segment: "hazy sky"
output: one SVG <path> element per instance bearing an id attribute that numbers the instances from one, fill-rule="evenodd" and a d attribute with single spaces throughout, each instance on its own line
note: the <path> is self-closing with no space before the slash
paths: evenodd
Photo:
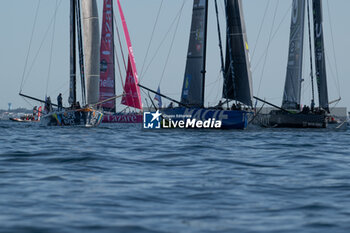
<path id="1" fill-rule="evenodd" d="M 156 89 L 161 80 L 161 91 L 166 94 L 176 99 L 180 99 L 187 51 L 193 0 L 163 0 L 163 4 L 147 60 L 141 74 L 145 56 L 161 0 L 121 0 L 132 41 L 141 83 L 151 88 Z M 244 10 L 252 63 L 254 94 L 278 105 L 281 104 L 286 72 L 290 20 L 292 0 L 243 0 Z M 43 99 L 46 93 L 55 100 L 58 93 L 62 91 L 66 104 L 68 96 L 69 62 L 69 0 L 41 0 L 38 16 L 26 70 L 23 92 Z M 13 108 L 22 107 L 30 108 L 35 103 L 26 101 L 18 95 L 22 80 L 38 0 L 19 0 L 15 1 L 1 0 L 2 5 L 0 9 L 0 27 L 1 31 L 0 44 L 0 98 L 0 109 L 6 109 L 9 102 L 13 104 Z M 338 106 L 345 106 L 350 108 L 349 76 L 350 68 L 348 55 L 350 51 L 350 29 L 348 25 L 350 4 L 350 0 L 323 0 L 324 10 L 324 24 L 327 64 L 329 99 L 334 100 L 341 96 L 342 100 Z M 222 91 L 222 76 L 220 72 L 220 63 L 214 6 L 214 0 L 209 0 L 210 4 L 206 91 L 206 103 L 215 104 L 219 101 Z M 309 105 L 311 94 L 308 47 L 306 47 L 304 57 L 304 80 L 302 95 L 302 102 Z M 222 31 L 224 31 L 223 0 L 218 0 L 220 7 Z M 178 21 L 170 28 L 179 11 L 181 16 L 176 33 L 175 29 Z M 165 65 L 173 38 L 174 42 L 166 68 Z M 97 0 L 100 8 L 100 14 L 102 14 L 102 0 Z M 56 20 L 52 21 L 56 7 L 58 5 Z M 117 77 L 118 91 L 121 92 L 119 77 Z M 262 19 L 267 8 L 265 20 Z M 51 48 L 52 43 L 52 59 L 50 59 Z M 170 27 L 169 35 L 165 35 Z M 160 46 L 165 36 L 164 43 Z M 149 69 L 145 71 L 149 63 Z M 332 43 L 332 32 L 334 43 Z M 184 2 L 182 12 L 181 7 Z"/>

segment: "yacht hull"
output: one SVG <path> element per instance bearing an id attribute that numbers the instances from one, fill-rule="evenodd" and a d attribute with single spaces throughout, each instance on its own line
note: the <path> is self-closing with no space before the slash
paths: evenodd
<path id="1" fill-rule="evenodd" d="M 41 121 L 40 121 L 42 125 L 49 126 L 76 126 L 93 127 L 97 126 L 101 123 L 103 115 L 104 114 L 97 110 L 86 108 L 88 109 L 67 110 L 54 112 L 46 114 L 47 115 L 42 116 Z"/>
<path id="2" fill-rule="evenodd" d="M 257 117 L 254 123 L 264 127 L 279 128 L 327 128 L 328 123 L 327 122 L 327 116 L 322 113 L 318 114 L 314 113 L 290 113 L 282 111 L 274 111 L 269 114 L 263 114 Z"/>

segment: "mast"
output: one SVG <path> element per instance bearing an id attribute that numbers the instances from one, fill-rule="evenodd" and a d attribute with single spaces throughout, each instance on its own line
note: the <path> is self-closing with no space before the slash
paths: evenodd
<path id="1" fill-rule="evenodd" d="M 283 97 L 282 108 L 287 109 L 300 109 L 301 90 L 302 76 L 303 47 L 304 37 L 304 30 L 305 8 L 305 0 L 293 0 L 292 15 L 290 31 L 289 51 L 286 77 Z"/>
<path id="2" fill-rule="evenodd" d="M 218 9 L 217 0 L 215 0 L 215 7 L 217 23 L 218 36 L 219 42 L 220 53 L 221 65 L 221 69 L 223 73 L 223 77 L 225 78 L 225 70 L 224 65 L 223 50 L 222 46 L 221 31 L 220 27 L 219 16 Z"/>
<path id="3" fill-rule="evenodd" d="M 204 45 L 203 58 L 203 62 L 202 66 L 203 68 L 201 72 L 202 74 L 202 103 L 201 107 L 204 107 L 205 91 L 205 85 L 206 67 L 206 62 L 207 44 L 207 36 L 208 18 L 208 0 L 206 0 L 205 17 L 205 19 L 204 24 L 205 22 L 204 29 Z"/>
<path id="4" fill-rule="evenodd" d="M 87 104 L 94 104 L 99 102 L 99 97 L 100 67 L 100 41 L 99 36 L 100 32 L 99 30 L 98 15 L 98 11 L 97 7 L 96 0 L 82 0 L 81 4 L 82 8 L 83 18 L 84 36 L 83 40 L 85 59 L 85 70 L 87 89 Z"/>
<path id="5" fill-rule="evenodd" d="M 69 98 L 68 100 L 70 105 L 72 105 L 76 103 L 76 63 L 75 65 L 76 57 L 76 47 L 75 43 L 76 39 L 75 15 L 76 4 L 76 0 L 70 0 L 70 81 L 69 94 Z"/>
<path id="6" fill-rule="evenodd" d="M 102 101 L 112 97 L 116 95 L 115 90 L 115 78 L 114 47 L 114 26 L 113 21 L 114 17 L 113 2 L 112 0 L 104 0 L 103 9 L 102 32 L 101 38 L 100 59 L 100 101 Z M 106 102 L 102 104 L 103 109 L 107 111 L 114 112 L 116 106 L 114 98 L 113 100 Z"/>
<path id="7" fill-rule="evenodd" d="M 81 14 L 80 1 L 76 1 L 76 17 L 77 27 L 78 37 L 77 35 L 78 41 L 79 61 L 80 74 L 81 80 L 81 86 L 82 98 L 82 102 L 83 106 L 86 105 L 86 94 L 85 81 L 84 62 L 84 58 L 82 33 L 81 18 Z"/>
<path id="8" fill-rule="evenodd" d="M 315 101 L 314 103 L 315 98 L 314 91 L 314 84 L 313 67 L 312 50 L 312 46 L 311 31 L 310 9 L 309 4 L 309 0 L 307 0 L 307 7 L 308 25 L 308 31 L 309 41 L 310 59 L 310 63 L 311 73 L 310 71 L 311 81 L 312 93 L 311 108 L 313 112 L 313 108 Z"/>
<path id="9" fill-rule="evenodd" d="M 322 2 L 321 0 L 313 0 L 313 7 L 314 29 L 314 41 L 315 51 L 316 73 L 316 77 L 318 89 L 319 101 L 319 106 L 325 110 L 329 112 L 328 90 L 327 89 L 327 79 L 325 59 L 324 43 L 323 28 Z"/>
<path id="10" fill-rule="evenodd" d="M 181 103 L 193 107 L 204 107 L 205 76 L 206 55 L 207 33 L 208 5 L 208 0 L 194 0 L 192 16 L 191 30 L 190 35 L 187 57 L 187 60 L 181 98 Z"/>
<path id="11" fill-rule="evenodd" d="M 224 75 L 223 97 L 227 99 L 237 100 L 251 107 L 253 102 L 252 100 L 253 96 L 252 89 L 252 76 L 250 68 L 249 48 L 248 46 L 245 22 L 243 13 L 242 0 L 226 0 L 225 3 L 227 27 L 226 44 L 227 42 L 226 51 L 225 77 Z"/>

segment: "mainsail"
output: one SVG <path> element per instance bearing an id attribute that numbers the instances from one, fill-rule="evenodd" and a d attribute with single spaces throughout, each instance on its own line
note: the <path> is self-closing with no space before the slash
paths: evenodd
<path id="1" fill-rule="evenodd" d="M 252 89 L 252 77 L 250 67 L 249 49 L 247 39 L 246 28 L 243 13 L 242 4 L 242 0 L 227 0 L 226 3 L 227 36 L 226 41 L 226 60 L 224 76 L 223 98 L 237 100 L 249 106 L 252 106 L 252 100 L 253 96 Z"/>
<path id="2" fill-rule="evenodd" d="M 102 33 L 101 37 L 100 60 L 100 101 L 108 99 L 116 95 L 115 92 L 115 81 L 114 50 L 114 46 L 113 9 L 113 0 L 104 0 L 103 11 Z M 102 104 L 103 109 L 107 111 L 115 111 L 115 99 L 111 100 Z"/>
<path id="3" fill-rule="evenodd" d="M 118 5 L 125 36 L 127 44 L 128 50 L 128 65 L 125 84 L 124 89 L 124 96 L 122 99 L 122 104 L 139 109 L 142 109 L 142 104 L 141 100 L 140 89 L 138 85 L 138 77 L 137 73 L 135 60 L 131 43 L 131 41 L 127 26 L 125 19 L 124 14 L 121 7 L 120 0 L 118 0 Z"/>
<path id="4" fill-rule="evenodd" d="M 204 93 L 205 75 L 206 45 L 207 19 L 208 17 L 208 0 L 194 0 L 191 29 L 190 38 L 187 56 L 187 61 L 182 91 L 181 102 L 187 105 L 197 107 L 203 107 L 204 103 Z"/>
<path id="5" fill-rule="evenodd" d="M 315 55 L 316 69 L 317 87 L 318 85 L 319 103 L 320 107 L 328 111 L 329 111 L 328 93 L 327 88 L 327 79 L 326 70 L 325 57 L 324 46 L 323 27 L 322 4 L 322 0 L 313 0 L 313 7 L 314 29 L 314 37 Z"/>
<path id="6" fill-rule="evenodd" d="M 303 47 L 304 36 L 305 4 L 305 0 L 293 0 L 292 15 L 291 25 L 290 32 L 289 53 L 288 58 L 287 71 L 283 98 L 282 107 L 286 109 L 299 109 L 300 107 L 301 92 L 302 74 Z"/>
<path id="7" fill-rule="evenodd" d="M 87 86 L 87 104 L 96 104 L 99 100 L 99 95 L 100 63 L 100 46 L 99 33 L 98 11 L 97 7 L 96 0 L 82 0 L 81 3 L 83 16 L 84 38 L 84 43 L 85 65 L 85 70 Z"/>

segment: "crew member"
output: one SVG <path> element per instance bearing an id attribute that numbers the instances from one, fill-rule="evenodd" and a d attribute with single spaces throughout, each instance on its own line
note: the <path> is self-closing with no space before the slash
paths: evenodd
<path id="1" fill-rule="evenodd" d="M 50 97 L 47 97 L 46 100 L 45 105 L 45 109 L 47 113 L 48 113 L 52 111 L 52 106 Z"/>
<path id="2" fill-rule="evenodd" d="M 60 93 L 57 98 L 58 107 L 58 111 L 61 111 L 62 109 L 62 94 Z"/>

